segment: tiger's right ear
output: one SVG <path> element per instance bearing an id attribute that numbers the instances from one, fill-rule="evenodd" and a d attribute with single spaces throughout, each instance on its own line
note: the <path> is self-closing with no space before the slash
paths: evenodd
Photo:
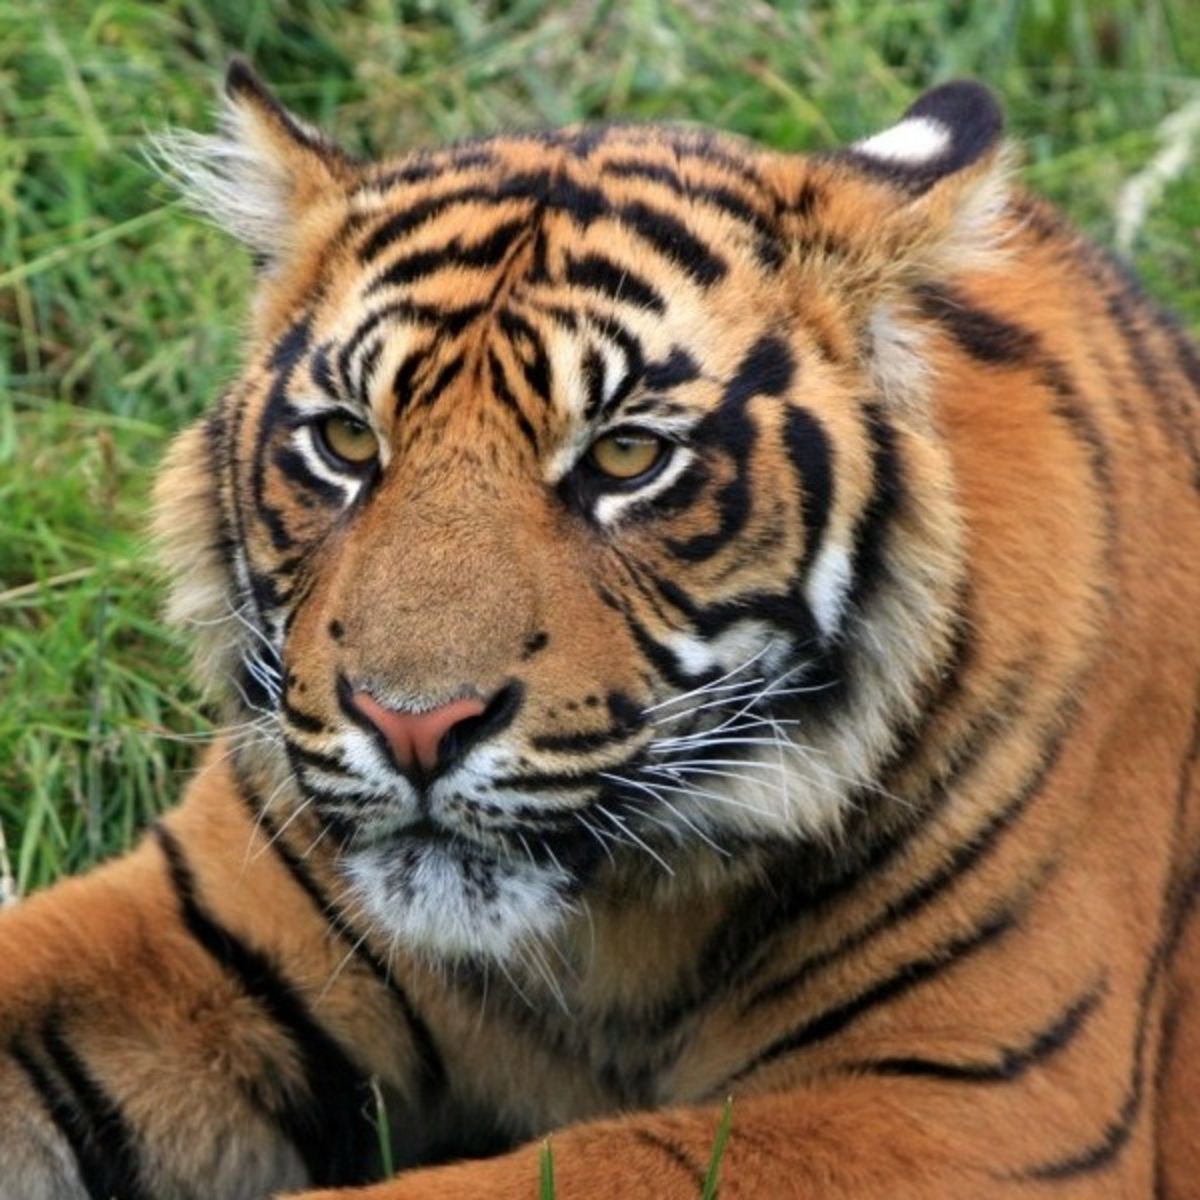
<path id="1" fill-rule="evenodd" d="M 330 201 L 340 201 L 354 172 L 355 162 L 320 131 L 288 112 L 243 58 L 234 57 L 227 70 L 217 133 L 208 136 L 184 130 L 163 134 L 152 141 L 151 153 L 156 165 L 194 210 L 209 218 L 244 243 L 267 267 L 288 255 L 303 217 Z"/>

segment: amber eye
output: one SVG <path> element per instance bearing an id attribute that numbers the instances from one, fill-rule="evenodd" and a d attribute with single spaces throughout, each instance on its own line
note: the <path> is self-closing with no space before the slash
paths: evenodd
<path id="1" fill-rule="evenodd" d="M 371 428 L 365 423 L 344 414 L 336 413 L 324 417 L 318 422 L 316 428 L 323 447 L 332 457 L 342 463 L 357 467 L 366 466 L 378 456 L 378 442 Z"/>
<path id="2" fill-rule="evenodd" d="M 646 475 L 663 461 L 670 444 L 661 437 L 639 430 L 626 429 L 613 431 L 599 438 L 593 443 L 588 452 L 590 463 L 604 475 L 616 481 L 632 481 Z"/>

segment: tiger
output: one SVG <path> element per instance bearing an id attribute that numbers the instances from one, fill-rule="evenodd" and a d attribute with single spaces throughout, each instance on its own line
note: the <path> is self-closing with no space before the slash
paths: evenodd
<path id="1" fill-rule="evenodd" d="M 616 123 L 490 136 L 363 162 L 285 108 L 247 63 L 232 62 L 217 133 L 168 135 L 158 152 L 188 200 L 247 246 L 257 266 L 242 371 L 208 415 L 176 438 L 157 482 L 155 528 L 172 581 L 168 617 L 194 637 L 198 678 L 220 699 L 223 728 L 176 807 L 128 854 L 0 914 L 0 1194 L 7 1200 L 254 1200 L 434 1200 L 534 1196 L 549 1170 L 557 1197 L 743 1198 L 1188 1197 L 1200 1190 L 1200 787 L 1200 353 L 1124 268 L 1018 183 L 998 101 L 984 85 L 958 80 L 928 90 L 892 126 L 830 152 L 785 153 L 691 125 Z"/>

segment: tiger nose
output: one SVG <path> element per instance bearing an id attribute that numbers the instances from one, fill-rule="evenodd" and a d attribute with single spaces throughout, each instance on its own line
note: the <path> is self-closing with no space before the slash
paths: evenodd
<path id="1" fill-rule="evenodd" d="M 375 727 L 387 742 L 401 771 L 410 772 L 416 767 L 424 774 L 432 773 L 438 763 L 440 749 L 451 730 L 463 721 L 480 716 L 485 710 L 484 702 L 474 698 L 463 698 L 424 712 L 413 712 L 388 708 L 364 691 L 356 691 L 352 697 L 355 706 Z"/>

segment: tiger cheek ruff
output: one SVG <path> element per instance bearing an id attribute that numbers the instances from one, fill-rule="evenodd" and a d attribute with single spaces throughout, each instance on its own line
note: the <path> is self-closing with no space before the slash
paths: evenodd
<path id="1" fill-rule="evenodd" d="M 283 109 L 243 62 L 233 63 L 219 134 L 164 137 L 160 157 L 189 200 L 248 247 L 260 264 L 245 368 L 203 421 L 177 438 L 159 479 L 157 533 L 174 580 L 169 615 L 194 634 L 198 674 L 224 703 L 229 726 L 173 810 L 130 855 L 0 914 L 0 1196 L 7 1200 L 244 1200 L 318 1188 L 383 1200 L 534 1195 L 542 1137 L 551 1134 L 559 1196 L 698 1196 L 726 1096 L 734 1096 L 722 1197 L 1109 1197 L 1193 1195 L 1200 1175 L 1200 955 L 1196 697 L 1200 671 L 1200 355 L 1128 275 L 1013 181 L 996 101 L 980 85 L 953 82 L 925 94 L 893 127 L 839 151 L 804 158 L 690 127 L 618 125 L 493 138 L 360 163 Z M 384 1118 L 397 1177 L 381 1180 Z"/>

